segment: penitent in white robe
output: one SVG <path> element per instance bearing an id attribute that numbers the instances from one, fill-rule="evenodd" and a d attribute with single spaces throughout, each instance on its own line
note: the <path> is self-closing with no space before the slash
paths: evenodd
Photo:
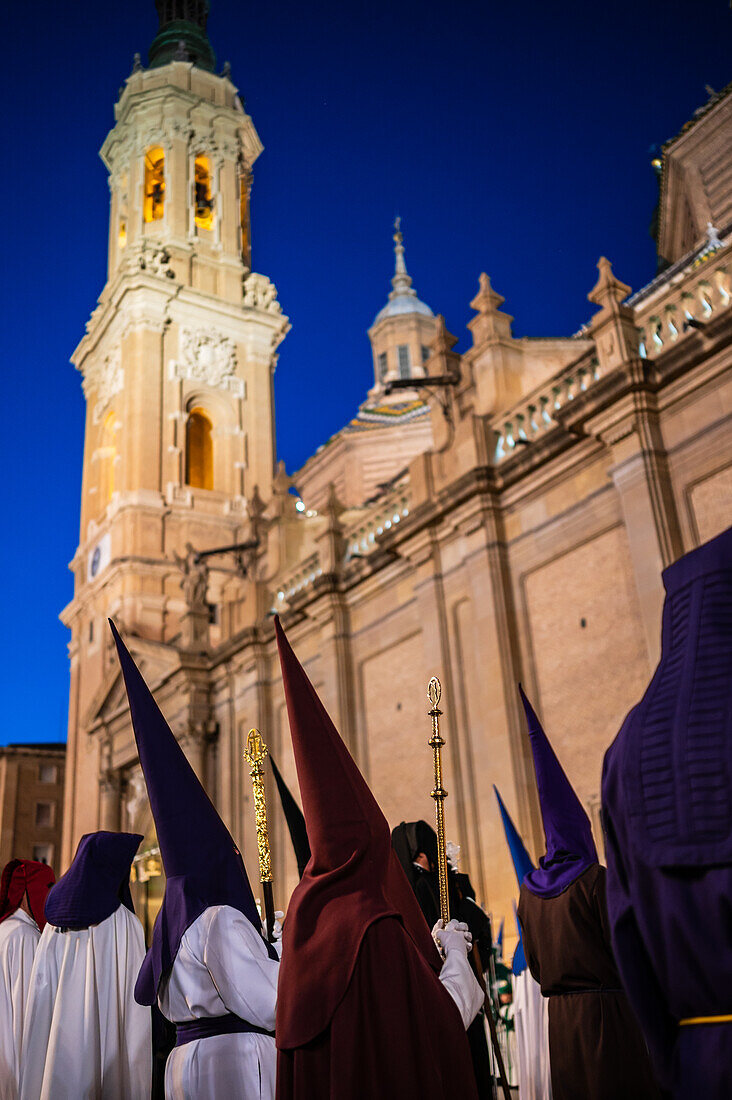
<path id="1" fill-rule="evenodd" d="M 526 967 L 519 976 L 514 979 L 514 1014 L 516 1038 L 519 1093 L 520 1100 L 552 1100 L 548 1034 L 548 999 L 543 996 L 539 985 Z"/>
<path id="2" fill-rule="evenodd" d="M 27 1100 L 149 1100 L 152 1074 L 151 1009 L 137 1005 L 132 993 L 145 952 L 142 924 L 123 904 L 114 913 L 99 924 L 80 931 L 60 931 L 48 923 L 44 928 L 34 961 L 24 1027 L 21 1072 L 21 1099 Z"/>
<path id="3" fill-rule="evenodd" d="M 23 1023 L 34 955 L 40 938 L 40 932 L 33 918 L 19 908 L 0 924 L 0 1100 L 17 1100 L 19 1087 L 20 1059 Z"/>
<path id="4" fill-rule="evenodd" d="M 208 907 L 183 934 L 170 975 L 161 985 L 158 1002 L 164 1017 L 175 1023 L 231 1014 L 268 1031 L 274 1031 L 279 961 L 270 958 L 263 940 L 246 917 L 234 908 L 225 905 Z M 256 1033 L 237 1033 L 197 1039 L 175 1048 L 168 1059 L 165 1078 L 165 1100 L 234 1100 L 273 1100 L 275 1093 L 276 1051 L 274 1038 Z"/>

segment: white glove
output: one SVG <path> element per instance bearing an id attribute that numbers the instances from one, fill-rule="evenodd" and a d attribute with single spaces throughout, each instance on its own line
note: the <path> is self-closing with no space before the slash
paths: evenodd
<path id="1" fill-rule="evenodd" d="M 284 918 L 284 912 L 279 910 L 274 913 L 275 920 L 273 926 L 273 943 L 278 943 L 282 938 L 282 921 Z M 266 922 L 262 920 L 262 934 L 265 939 L 268 938 Z"/>
<path id="2" fill-rule="evenodd" d="M 432 937 L 445 958 L 453 950 L 461 950 L 467 955 L 472 948 L 472 937 L 467 924 L 453 919 L 445 926 L 443 921 L 440 917 L 432 930 Z"/>

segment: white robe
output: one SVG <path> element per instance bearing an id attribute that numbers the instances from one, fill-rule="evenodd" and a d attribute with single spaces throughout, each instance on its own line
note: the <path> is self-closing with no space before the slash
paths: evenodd
<path id="1" fill-rule="evenodd" d="M 519 1093 L 520 1100 L 552 1100 L 548 1035 L 548 999 L 543 996 L 539 985 L 526 967 L 522 973 L 514 979 L 514 1013 L 516 1037 Z"/>
<path id="2" fill-rule="evenodd" d="M 34 960 L 23 1035 L 21 1075 L 21 1100 L 149 1100 L 152 1074 L 151 1011 L 135 1003 L 132 991 L 145 954 L 144 937 L 140 921 L 122 904 L 115 913 L 97 925 L 84 930 L 61 932 L 48 923 L 45 927 Z"/>
<path id="3" fill-rule="evenodd" d="M 183 935 L 170 975 L 161 985 L 158 1002 L 163 1015 L 172 1022 L 183 1022 L 232 1013 L 261 1028 L 274 1032 L 279 961 L 270 959 L 264 942 L 245 915 L 230 906 L 212 906 L 205 910 Z M 166 1065 L 165 1084 L 166 1100 L 226 1100 L 273 1100 L 275 1094 L 276 1051 L 274 1038 L 256 1033 L 236 1033 L 194 1040 L 173 1050 Z"/>
<path id="4" fill-rule="evenodd" d="M 25 911 L 19 908 L 0 924 L 0 1100 L 17 1100 L 19 1086 L 20 1062 L 23 1023 L 33 961 L 40 934 L 37 924 Z"/>

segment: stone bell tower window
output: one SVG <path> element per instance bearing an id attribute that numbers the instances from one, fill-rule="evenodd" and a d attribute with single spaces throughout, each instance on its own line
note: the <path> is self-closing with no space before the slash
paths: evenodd
<path id="1" fill-rule="evenodd" d="M 143 211 L 144 221 L 148 223 L 162 219 L 164 214 L 165 192 L 165 157 L 163 149 L 159 147 L 153 147 L 146 152 L 145 159 L 144 198 Z"/>
<path id="2" fill-rule="evenodd" d="M 248 180 L 244 172 L 240 170 L 239 179 L 240 234 L 242 260 L 248 268 L 251 264 L 250 232 L 249 225 L 249 185 Z"/>
<path id="3" fill-rule="evenodd" d="M 197 227 L 209 230 L 213 228 L 214 212 L 214 202 L 212 192 L 212 185 L 211 168 L 209 158 L 203 155 L 198 155 L 195 159 L 194 201 L 195 205 L 195 223 Z"/>
<path id="4" fill-rule="evenodd" d="M 207 412 L 201 408 L 194 408 L 189 413 L 186 425 L 186 483 L 193 488 L 213 489 L 213 424 Z"/>
<path id="5" fill-rule="evenodd" d="M 398 348 L 398 359 L 399 377 L 402 379 L 410 378 L 411 374 L 409 348 L 405 345 L 400 345 Z"/>

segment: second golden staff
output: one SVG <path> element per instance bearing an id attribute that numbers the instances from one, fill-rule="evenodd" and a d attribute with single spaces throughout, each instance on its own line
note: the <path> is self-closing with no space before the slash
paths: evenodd
<path id="1" fill-rule="evenodd" d="M 263 762 L 268 754 L 268 750 L 258 730 L 253 728 L 249 732 L 244 757 L 249 765 L 253 789 L 258 852 L 265 913 L 265 921 L 268 941 L 272 943 L 274 939 L 275 911 L 274 905 L 270 847 L 268 833 Z"/>

